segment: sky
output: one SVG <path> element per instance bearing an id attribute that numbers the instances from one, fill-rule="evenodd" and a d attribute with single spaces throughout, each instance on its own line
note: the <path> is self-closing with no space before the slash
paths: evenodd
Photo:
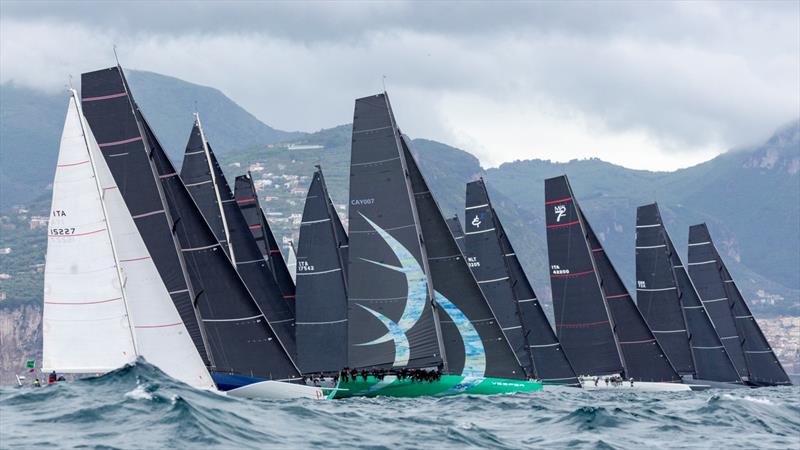
<path id="1" fill-rule="evenodd" d="M 0 80 L 51 92 L 62 90 L 69 76 L 114 65 L 114 45 L 124 68 L 152 71 L 219 89 L 264 122 L 278 129 L 312 131 L 352 122 L 353 99 L 387 89 L 401 129 L 410 136 L 437 140 L 468 150 L 487 168 L 519 159 L 548 159 L 556 161 L 596 157 L 625 167 L 652 170 L 672 170 L 697 164 L 730 149 L 758 143 L 783 124 L 800 116 L 800 1 L 768 2 L 415 2 L 131 2 L 18 2 L 0 1 Z"/>

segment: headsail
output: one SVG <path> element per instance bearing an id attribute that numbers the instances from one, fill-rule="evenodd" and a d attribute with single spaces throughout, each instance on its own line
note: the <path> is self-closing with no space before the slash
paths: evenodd
<path id="1" fill-rule="evenodd" d="M 669 359 L 681 375 L 695 374 L 694 363 L 689 343 L 689 334 L 687 329 L 677 283 L 661 217 L 657 203 L 637 207 L 636 238 L 636 254 L 637 306 Z"/>
<path id="2" fill-rule="evenodd" d="M 345 265 L 346 261 L 339 252 L 348 245 L 337 213 L 332 209 L 321 168 L 314 173 L 307 195 L 300 230 L 298 254 L 298 279 L 296 290 L 298 365 L 303 373 L 336 372 L 347 366 L 347 297 Z"/>
<path id="3" fill-rule="evenodd" d="M 223 248 L 230 257 L 242 279 L 289 354 L 296 355 L 294 316 L 284 300 L 280 291 L 237 203 L 203 130 L 197 114 L 187 146 L 181 171 L 181 178 Z"/>
<path id="4" fill-rule="evenodd" d="M 101 142 L 100 146 L 124 198 L 154 259 L 158 263 L 160 256 L 168 260 L 172 254 L 153 255 L 156 251 L 178 250 L 178 266 L 171 271 L 159 271 L 168 287 L 179 276 L 192 290 L 189 305 L 198 304 L 211 355 L 213 370 L 275 379 L 294 378 L 299 373 L 227 257 L 132 98 L 120 68 L 115 67 L 82 75 L 85 110 L 92 104 L 92 113 L 87 119 Z M 140 219 L 159 218 L 156 229 Z M 165 217 L 166 231 L 160 221 Z M 122 138 L 136 132 L 133 138 Z M 159 247 L 151 246 L 157 242 Z"/>
<path id="5" fill-rule="evenodd" d="M 295 269 L 293 263 L 290 264 L 284 261 L 281 251 L 258 200 L 258 195 L 252 177 L 248 171 L 248 174 L 236 177 L 235 184 L 235 199 L 245 218 L 262 254 L 268 263 L 269 268 L 293 317 L 295 313 L 295 281 L 291 271 Z"/>
<path id="6" fill-rule="evenodd" d="M 716 251 L 711 243 L 711 239 L 705 224 L 691 226 L 689 231 L 688 270 L 690 276 L 717 332 L 740 377 L 746 381 L 749 375 L 740 337 L 737 330 L 732 310 L 733 306 L 732 302 L 728 297 L 721 274 L 721 269 Z"/>
<path id="7" fill-rule="evenodd" d="M 425 269 L 427 263 L 424 257 L 415 204 L 412 199 L 399 142 L 400 137 L 386 96 L 382 94 L 356 100 L 352 136 L 350 176 L 349 217 L 348 331 L 350 367 L 402 367 L 413 368 L 438 366 L 443 361 L 433 311 L 432 301 Z"/>
<path id="8" fill-rule="evenodd" d="M 598 375 L 622 373 L 624 369 L 603 293 L 599 286 L 599 278 L 587 239 L 587 233 L 582 222 L 577 204 L 566 176 L 562 176 L 545 180 L 545 204 L 548 250 L 555 325 L 558 338 L 576 373 L 580 375 Z"/>
<path id="9" fill-rule="evenodd" d="M 289 241 L 289 243 L 287 246 L 287 260 L 286 264 L 291 278 L 294 284 L 296 282 L 296 269 L 297 261 L 295 247 L 293 241 Z"/>
<path id="10" fill-rule="evenodd" d="M 483 180 L 478 180 L 466 184 L 465 224 L 465 255 L 477 282 L 495 314 L 499 323 L 519 361 L 532 378 L 535 374 L 534 365 L 529 343 L 521 321 L 521 314 L 505 259 L 500 247 L 494 213 Z"/>
<path id="11" fill-rule="evenodd" d="M 495 235 L 512 288 L 526 342 L 532 359 L 536 377 L 547 383 L 560 384 L 578 384 L 578 379 L 559 342 L 525 273 L 509 239 L 485 189 L 485 184 L 482 179 L 468 184 L 467 208 L 485 203 L 489 208 L 486 212 L 492 219 L 492 225 L 496 229 L 487 235 Z M 469 196 L 470 185 L 478 191 L 478 195 Z M 466 209 L 467 218 L 473 217 L 474 211 Z"/>
<path id="12" fill-rule="evenodd" d="M 792 383 L 759 326 L 715 247 L 705 224 L 693 226 L 690 230 L 690 253 L 695 252 L 696 256 L 706 255 L 714 258 L 718 265 L 719 271 L 725 294 L 732 305 L 731 312 L 734 318 L 748 370 L 749 375 L 748 382 L 755 385 L 771 386 L 776 385 L 791 385 Z M 700 240 L 707 237 L 706 241 Z"/>
<path id="13" fill-rule="evenodd" d="M 441 306 L 439 312 L 442 334 L 446 349 L 445 353 L 450 372 L 469 376 L 524 379 L 527 375 L 510 344 L 506 332 L 514 329 L 504 330 L 497 318 L 499 313 L 488 303 L 461 253 L 429 188 L 410 151 L 408 139 L 401 135 L 401 144 L 412 190 L 417 208 L 422 237 L 428 260 L 429 272 L 436 294 L 437 304 Z"/>

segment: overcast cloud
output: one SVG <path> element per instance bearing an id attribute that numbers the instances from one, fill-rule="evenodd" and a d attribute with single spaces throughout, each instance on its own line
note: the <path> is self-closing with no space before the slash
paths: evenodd
<path id="1" fill-rule="evenodd" d="M 205 2 L 164 5 L 154 2 L 0 3 L 0 80 L 51 91 L 62 89 L 68 76 L 114 64 L 112 46 L 116 43 L 123 67 L 153 71 L 218 88 L 269 125 L 282 129 L 311 131 L 352 121 L 353 98 L 381 91 L 383 74 L 400 126 L 411 136 L 441 140 L 473 152 L 486 167 L 517 159 L 540 158 L 563 161 L 576 158 L 596 157 L 629 167 L 662 170 L 694 165 L 732 147 L 762 140 L 775 128 L 800 115 L 800 1 L 772 3 L 653 3 L 643 2 L 609 3 L 307 3 Z"/>

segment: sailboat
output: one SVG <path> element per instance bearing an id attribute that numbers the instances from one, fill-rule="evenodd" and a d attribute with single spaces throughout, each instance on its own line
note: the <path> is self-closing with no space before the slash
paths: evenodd
<path id="1" fill-rule="evenodd" d="M 386 93 L 356 99 L 352 134 L 349 215 L 348 314 L 349 366 L 353 371 L 362 370 L 361 375 L 340 378 L 336 397 L 385 395 L 390 396 L 452 395 L 463 393 L 488 394 L 540 390 L 541 382 L 529 381 L 464 259 L 411 153 L 408 140 L 398 128 Z"/>
<path id="2" fill-rule="evenodd" d="M 637 305 L 663 350 L 685 382 L 708 385 L 718 388 L 742 387 L 743 383 L 714 328 L 706 310 L 700 301 L 696 290 L 666 230 L 657 203 L 637 207 L 636 238 L 636 261 Z"/>
<path id="3" fill-rule="evenodd" d="M 296 284 L 296 274 L 297 260 L 295 247 L 294 242 L 290 240 L 287 246 L 287 256 L 286 265 L 288 269 L 288 272 L 291 278 L 292 282 Z"/>
<path id="4" fill-rule="evenodd" d="M 733 361 L 742 379 L 751 387 L 791 385 L 792 383 L 759 326 L 715 246 L 705 223 L 691 226 L 689 232 L 689 274 L 696 286 L 701 299 L 709 314 L 729 354 L 733 355 Z"/>
<path id="5" fill-rule="evenodd" d="M 300 374 L 272 327 L 250 293 L 195 203 L 135 102 L 120 66 L 82 74 L 82 103 L 85 116 L 99 143 L 100 148 L 127 207 L 164 283 L 217 387 L 230 395 L 267 398 L 324 398 L 322 389 L 291 382 L 300 380 Z"/>
<path id="6" fill-rule="evenodd" d="M 264 258 L 268 262 L 268 266 L 293 316 L 295 312 L 295 279 L 292 271 L 295 269 L 293 261 L 285 262 L 280 249 L 259 202 L 257 192 L 250 171 L 245 175 L 237 176 L 235 182 L 235 190 L 234 195 L 237 203 L 242 212 Z"/>
<path id="7" fill-rule="evenodd" d="M 348 238 L 330 199 L 321 168 L 317 166 L 310 185 L 306 199 L 300 227 L 297 261 L 297 276 L 296 293 L 298 364 L 304 374 L 338 374 L 347 364 L 348 341 L 347 336 L 347 274 L 346 270 Z"/>
<path id="8" fill-rule="evenodd" d="M 54 181 L 44 280 L 43 337 L 43 370 L 67 373 L 103 373 L 134 362 L 140 357 L 157 366 L 169 376 L 199 389 L 214 390 L 215 386 L 157 270 L 82 112 L 76 91 L 71 91 Z"/>
<path id="9" fill-rule="evenodd" d="M 180 177 L 212 231 L 231 261 L 283 346 L 291 357 L 296 355 L 295 330 L 295 322 L 294 313 L 283 299 L 280 289 L 269 268 L 269 264 L 262 253 L 225 177 L 204 132 L 199 115 L 195 113 L 195 119 L 185 151 Z"/>
<path id="10" fill-rule="evenodd" d="M 467 260 L 485 296 L 490 303 L 519 358 L 531 377 L 542 380 L 546 384 L 579 385 L 577 377 L 558 341 L 508 238 L 492 205 L 483 178 L 467 184 L 466 191 L 465 220 L 466 225 L 465 242 Z"/>
<path id="11" fill-rule="evenodd" d="M 681 378 L 664 353 L 629 294 L 580 208 L 566 176 L 545 179 L 545 204 L 547 237 L 551 284 L 557 334 L 561 345 L 585 389 L 621 389 L 663 391 L 688 391 L 692 387 L 681 383 Z"/>

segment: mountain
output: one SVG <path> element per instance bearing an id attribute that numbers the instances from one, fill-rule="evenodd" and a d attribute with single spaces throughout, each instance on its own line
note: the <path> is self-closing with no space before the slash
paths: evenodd
<path id="1" fill-rule="evenodd" d="M 289 140 L 303 135 L 303 133 L 281 131 L 264 124 L 216 89 L 191 83 L 175 78 L 144 71 L 127 70 L 126 74 L 138 104 L 153 126 L 162 144 L 173 159 L 180 161 L 193 121 L 193 112 L 200 112 L 206 132 L 217 137 L 214 149 L 220 155 L 250 146 Z M 0 86 L 0 178 L 0 211 L 12 205 L 27 202 L 41 194 L 52 181 L 58 146 L 67 103 L 67 92 L 49 94 L 3 82 Z"/>
<path id="2" fill-rule="evenodd" d="M 629 288 L 634 287 L 634 255 L 635 207 L 658 200 L 668 229 L 684 256 L 688 225 L 703 221 L 708 223 L 722 254 L 758 316 L 800 315 L 800 120 L 784 126 L 762 144 L 730 151 L 702 164 L 674 172 L 654 172 L 628 169 L 595 159 L 558 163 L 540 160 L 515 161 L 485 171 L 476 158 L 465 151 L 432 140 L 413 139 L 412 148 L 444 214 L 463 216 L 465 183 L 482 175 L 486 180 L 493 203 L 545 308 L 549 309 L 549 285 L 543 214 L 543 179 L 567 173 L 581 205 Z M 289 133 L 268 128 L 217 90 L 150 73 L 128 71 L 135 97 L 178 167 L 191 125 L 195 99 L 201 113 L 206 133 L 230 181 L 250 169 L 259 186 L 261 201 L 278 238 L 296 238 L 304 199 L 315 165 L 323 166 L 330 192 L 340 214 L 346 218 L 351 125 L 343 125 L 310 133 Z M 51 184 L 67 96 L 45 94 L 8 84 L 0 85 L 0 323 L 17 323 L 12 335 L 0 335 L 0 382 L 40 350 L 40 311 L 46 227 L 32 227 L 31 216 L 48 216 L 50 194 L 46 186 Z"/>

